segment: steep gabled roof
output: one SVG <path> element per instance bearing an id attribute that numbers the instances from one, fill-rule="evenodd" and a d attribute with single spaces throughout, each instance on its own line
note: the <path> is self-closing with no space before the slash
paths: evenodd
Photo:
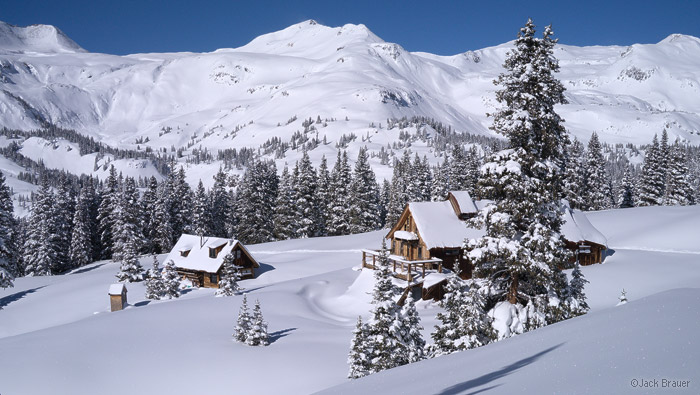
<path id="1" fill-rule="evenodd" d="M 478 213 L 479 209 L 470 195 L 467 191 L 450 191 L 448 194 L 448 200 L 453 201 L 454 211 L 459 215 L 469 215 Z"/>
<path id="2" fill-rule="evenodd" d="M 416 202 L 408 203 L 408 207 L 415 222 L 418 233 L 428 249 L 437 248 L 461 248 L 466 238 L 472 239 L 485 235 L 483 230 L 468 227 L 466 223 L 458 218 L 453 208 L 452 204 L 448 201 L 441 202 Z"/>
<path id="3" fill-rule="evenodd" d="M 592 225 L 584 213 L 578 210 L 574 210 L 566 208 L 562 216 L 563 221 L 561 229 L 561 233 L 565 239 L 575 243 L 584 241 L 591 242 L 607 247 L 607 239 L 597 228 Z"/>
<path id="4" fill-rule="evenodd" d="M 199 236 L 187 234 L 183 234 L 173 248 L 167 257 L 165 262 L 172 260 L 177 268 L 213 273 L 217 273 L 223 263 L 224 257 L 239 245 L 244 252 L 253 262 L 255 267 L 259 267 L 258 263 L 243 244 L 236 240 L 213 237 L 205 237 L 201 240 Z M 209 253 L 210 248 L 214 249 L 224 246 L 215 258 L 210 258 Z M 186 257 L 181 254 L 186 251 L 189 251 Z"/>

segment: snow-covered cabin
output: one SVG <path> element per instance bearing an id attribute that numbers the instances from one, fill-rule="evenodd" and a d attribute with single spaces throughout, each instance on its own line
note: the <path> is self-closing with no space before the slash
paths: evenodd
<path id="1" fill-rule="evenodd" d="M 566 240 L 566 246 L 576 254 L 571 258 L 575 263 L 576 259 L 582 265 L 589 265 L 603 262 L 607 248 L 607 239 L 599 230 L 592 225 L 584 213 L 580 211 L 567 208 L 563 215 L 563 221 L 561 229 L 561 233 Z"/>
<path id="2" fill-rule="evenodd" d="M 165 262 L 172 260 L 181 276 L 188 279 L 196 286 L 212 288 L 218 288 L 224 257 L 231 252 L 234 258 L 234 263 L 238 268 L 241 278 L 253 278 L 255 274 L 255 269 L 261 267 L 245 246 L 237 240 L 213 237 L 201 237 L 184 233 L 177 242 L 167 257 Z"/>
<path id="3" fill-rule="evenodd" d="M 455 263 L 459 263 L 463 278 L 471 278 L 472 266 L 463 256 L 464 252 L 462 247 L 465 240 L 482 237 L 485 233 L 483 229 L 476 229 L 468 226 L 465 220 L 475 216 L 489 201 L 473 200 L 466 191 L 450 191 L 447 201 L 437 202 L 411 202 L 406 205 L 398 221 L 385 237 L 391 241 L 390 252 L 397 260 L 422 261 L 437 258 L 442 262 L 432 262 L 433 269 L 440 269 L 444 266 L 451 269 Z M 567 209 L 563 214 L 564 222 L 561 231 L 568 247 L 576 253 L 575 258 L 583 265 L 602 262 L 607 245 L 607 240 L 588 220 L 583 212 Z"/>

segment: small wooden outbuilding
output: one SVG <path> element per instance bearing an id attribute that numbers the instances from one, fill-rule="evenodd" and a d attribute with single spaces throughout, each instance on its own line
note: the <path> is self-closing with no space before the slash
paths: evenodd
<path id="1" fill-rule="evenodd" d="M 126 307 L 127 303 L 127 290 L 124 284 L 119 283 L 117 284 L 111 284 L 109 288 L 110 303 L 112 312 L 122 310 Z"/>

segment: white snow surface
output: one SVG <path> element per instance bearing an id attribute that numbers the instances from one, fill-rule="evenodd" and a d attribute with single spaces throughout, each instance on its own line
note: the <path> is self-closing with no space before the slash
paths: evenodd
<path id="1" fill-rule="evenodd" d="M 111 314 L 106 290 L 114 281 L 120 265 L 101 261 L 61 276 L 17 278 L 14 288 L 0 290 L 0 381 L 3 393 L 40 394 L 108 394 L 201 393 L 205 381 L 207 393 L 305 394 L 321 391 L 340 393 L 623 393 L 662 392 L 631 387 L 631 379 L 660 379 L 691 380 L 689 388 L 675 389 L 672 393 L 697 393 L 700 388 L 700 346 L 696 333 L 700 323 L 700 247 L 697 242 L 700 206 L 613 210 L 589 213 L 590 222 L 607 235 L 612 253 L 603 264 L 583 267 L 591 313 L 488 346 L 399 368 L 352 382 L 346 379 L 349 344 L 358 315 L 368 318 L 374 274 L 369 270 L 358 271 L 362 248 L 379 248 L 384 231 L 349 236 L 294 240 L 247 246 L 261 262 L 258 278 L 241 281 L 250 302 L 258 298 L 271 335 L 270 347 L 250 347 L 233 342 L 231 338 L 242 296 L 215 298 L 213 289 L 186 289 L 178 300 L 145 301 L 143 283 L 129 283 L 129 307 Z M 434 302 L 416 303 L 427 337 L 435 324 L 435 314 L 440 310 Z M 615 308 L 622 288 L 626 290 L 629 303 Z M 189 380 L 182 377 L 218 378 L 214 380 Z M 150 257 L 142 257 L 144 267 L 150 266 Z"/>

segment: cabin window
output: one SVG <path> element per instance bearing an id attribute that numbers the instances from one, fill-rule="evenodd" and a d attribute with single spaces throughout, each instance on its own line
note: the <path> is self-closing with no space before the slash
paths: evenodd
<path id="1" fill-rule="evenodd" d="M 420 245 L 418 248 L 418 259 L 421 259 L 422 257 L 422 248 Z"/>
<path id="2" fill-rule="evenodd" d="M 212 284 L 216 284 L 218 281 L 217 274 L 213 273 L 214 274 L 210 274 L 210 281 Z"/>
<path id="3" fill-rule="evenodd" d="M 180 250 L 180 255 L 183 257 L 187 257 L 190 252 L 190 250 L 182 250 L 181 252 Z"/>
<path id="4" fill-rule="evenodd" d="M 235 257 L 236 259 L 240 259 L 241 257 L 241 250 L 237 250 L 236 252 L 235 250 Z"/>
<path id="5" fill-rule="evenodd" d="M 216 258 L 217 256 L 217 254 L 216 249 L 210 247 L 209 250 L 209 257 L 212 258 Z"/>

